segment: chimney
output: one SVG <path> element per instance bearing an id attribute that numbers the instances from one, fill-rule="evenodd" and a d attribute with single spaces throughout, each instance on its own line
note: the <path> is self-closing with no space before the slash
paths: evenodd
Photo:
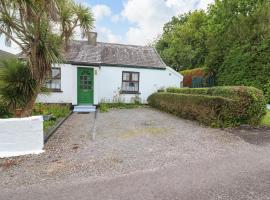
<path id="1" fill-rule="evenodd" d="M 96 46 L 97 44 L 97 32 L 90 32 L 88 35 L 88 43 L 89 45 L 93 45 Z"/>

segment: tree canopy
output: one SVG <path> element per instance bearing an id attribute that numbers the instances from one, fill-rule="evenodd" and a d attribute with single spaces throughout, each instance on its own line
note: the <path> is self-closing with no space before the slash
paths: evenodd
<path id="1" fill-rule="evenodd" d="M 205 11 L 196 11 L 173 18 L 171 22 L 165 24 L 163 33 L 160 39 L 156 42 L 155 46 L 166 64 L 178 70 L 189 69 L 200 67 L 207 67 L 215 76 L 217 85 L 240 85 L 255 86 L 264 91 L 266 95 L 270 93 L 270 2 L 267 0 L 217 0 Z"/>
<path id="2" fill-rule="evenodd" d="M 90 8 L 77 4 L 72 0 L 0 0 L 0 34 L 3 34 L 6 38 L 6 44 L 9 45 L 13 42 L 17 44 L 21 48 L 22 54 L 27 59 L 27 64 L 31 72 L 32 77 L 37 82 L 37 91 L 28 102 L 24 109 L 25 116 L 30 114 L 36 98 L 44 83 L 45 79 L 49 72 L 53 63 L 57 63 L 61 61 L 61 54 L 64 49 L 65 45 L 72 37 L 76 29 L 80 27 L 83 38 L 92 30 L 94 20 Z"/>

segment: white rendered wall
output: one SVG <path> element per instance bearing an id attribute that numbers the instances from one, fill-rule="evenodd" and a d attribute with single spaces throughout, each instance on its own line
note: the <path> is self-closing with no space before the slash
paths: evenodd
<path id="1" fill-rule="evenodd" d="M 121 89 L 122 81 L 122 72 L 125 71 L 140 72 L 140 83 L 139 81 L 140 94 L 136 96 L 141 98 L 142 103 L 146 103 L 148 96 L 157 91 L 158 89 L 170 87 L 180 87 L 180 84 L 183 79 L 182 75 L 181 75 L 172 69 L 168 67 L 164 70 L 142 68 L 120 67 L 105 66 L 99 67 L 81 66 L 66 64 L 62 64 L 55 67 L 61 67 L 61 88 L 62 92 L 53 92 L 46 95 L 39 95 L 37 101 L 37 102 L 48 103 L 72 103 L 73 105 L 77 105 L 77 67 L 88 67 L 94 69 L 94 104 L 97 104 L 101 102 L 114 102 L 120 100 L 129 104 L 136 95 L 132 94 L 119 94 Z"/>
<path id="2" fill-rule="evenodd" d="M 37 99 L 37 102 L 48 103 L 72 103 L 75 101 L 74 97 L 76 97 L 77 89 L 77 69 L 75 66 L 68 64 L 61 64 L 53 66 L 56 67 L 60 67 L 61 69 L 61 92 L 51 92 L 47 94 L 40 94 Z M 77 102 L 77 97 L 76 100 Z"/>
<path id="3" fill-rule="evenodd" d="M 43 116 L 33 116 L 35 117 L 22 118 L 0 119 L 0 157 L 9 157 L 30 154 L 37 154 L 43 152 L 44 141 L 43 134 Z"/>
<path id="4" fill-rule="evenodd" d="M 140 97 L 142 103 L 146 103 L 149 96 L 153 93 L 162 88 L 173 87 L 180 87 L 180 84 L 183 79 L 182 75 L 181 75 L 172 69 L 168 67 L 164 70 L 150 69 L 140 68 L 118 67 L 102 66 L 97 75 L 97 80 L 98 102 L 112 102 L 120 100 L 124 102 L 129 103 L 133 101 L 135 94 L 120 94 L 121 87 L 122 83 L 122 72 L 125 71 L 140 72 L 139 90 L 140 94 L 136 96 Z"/>

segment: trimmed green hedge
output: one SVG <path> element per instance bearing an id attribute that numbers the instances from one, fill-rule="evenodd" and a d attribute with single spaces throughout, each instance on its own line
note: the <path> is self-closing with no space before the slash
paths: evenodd
<path id="1" fill-rule="evenodd" d="M 215 127 L 225 127 L 236 126 L 242 124 L 258 125 L 265 114 L 266 110 L 266 102 L 264 97 L 262 91 L 252 87 L 244 87 L 224 87 L 202 88 L 185 88 L 181 89 L 177 88 L 168 88 L 166 92 L 154 93 L 148 99 L 149 104 L 152 106 L 177 115 L 184 118 L 196 120 L 203 124 Z"/>

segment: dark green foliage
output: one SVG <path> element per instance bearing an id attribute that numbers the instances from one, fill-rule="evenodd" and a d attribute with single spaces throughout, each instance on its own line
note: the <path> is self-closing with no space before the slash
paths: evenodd
<path id="1" fill-rule="evenodd" d="M 174 17 L 172 21 L 165 25 L 162 37 L 156 43 L 156 47 L 161 56 L 168 65 L 177 69 L 177 66 L 183 66 L 190 69 L 200 67 L 206 67 L 211 74 L 215 75 L 215 84 L 220 86 L 227 85 L 237 85 L 252 86 L 263 90 L 268 102 L 270 102 L 270 13 L 270 0 L 216 0 L 208 9 L 207 12 L 203 14 L 197 11 L 176 18 Z M 201 20 L 197 18 L 201 15 Z"/>
<path id="2" fill-rule="evenodd" d="M 155 46 L 157 50 L 167 65 L 172 67 L 176 70 L 190 69 L 199 66 L 203 66 L 207 52 L 205 41 L 206 41 L 206 33 L 207 17 L 205 11 L 194 11 L 193 13 L 189 13 L 178 17 L 174 17 L 171 22 L 165 24 L 164 28 L 164 32 L 160 39 L 156 42 Z"/>
<path id="3" fill-rule="evenodd" d="M 235 126 L 242 124 L 258 125 L 265 114 L 266 110 L 266 103 L 262 91 L 251 87 L 214 87 L 212 88 L 197 88 L 193 89 L 187 88 L 183 89 L 173 88 L 168 88 L 167 92 L 155 93 L 149 97 L 148 101 L 151 106 L 173 113 L 181 117 L 189 119 L 194 119 L 206 125 L 217 127 L 226 127 Z"/>
<path id="4" fill-rule="evenodd" d="M 209 25 L 207 45 L 208 47 L 209 53 L 206 60 L 206 64 L 216 75 L 218 85 L 237 85 L 254 86 L 264 91 L 266 98 L 270 101 L 269 91 L 270 73 L 270 63 L 269 59 L 270 55 L 270 5 L 269 1 L 261 0 L 260 1 L 250 0 L 241 1 L 237 0 L 230 0 L 226 1 L 217 1 L 209 10 Z"/>
<path id="5" fill-rule="evenodd" d="M 7 105 L 4 105 L 6 104 L 0 101 L 0 118 L 8 118 L 12 116 L 12 114 L 10 113 Z"/>
<path id="6" fill-rule="evenodd" d="M 265 41 L 260 45 L 256 47 L 251 45 L 236 46 L 230 50 L 226 56 L 223 63 L 218 70 L 217 76 L 217 81 L 218 85 L 240 85 L 253 86 L 263 90 L 268 102 L 270 101 L 270 93 L 269 95 L 270 87 L 270 37 L 267 41 Z"/>
<path id="7" fill-rule="evenodd" d="M 26 64 L 16 59 L 8 59 L 10 60 L 6 60 L 2 61 L 0 72 L 0 97 L 3 102 L 4 102 L 8 109 L 12 111 L 16 109 L 16 108 L 23 107 L 36 92 L 36 81 L 33 79 L 30 71 Z"/>

